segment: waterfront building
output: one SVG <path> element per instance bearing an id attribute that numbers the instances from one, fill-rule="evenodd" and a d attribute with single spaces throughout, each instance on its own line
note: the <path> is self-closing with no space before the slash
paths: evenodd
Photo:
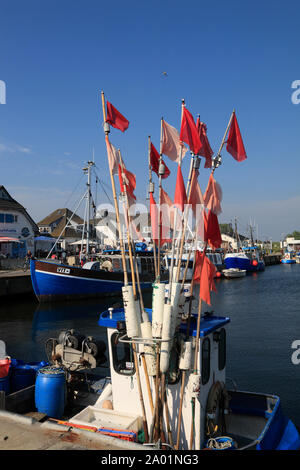
<path id="1" fill-rule="evenodd" d="M 286 237 L 285 240 L 281 241 L 280 243 L 280 247 L 286 251 L 300 251 L 300 240 L 298 240 L 293 237 Z"/>
<path id="2" fill-rule="evenodd" d="M 66 250 L 74 251 L 74 245 L 71 244 L 82 238 L 82 232 L 84 223 L 83 219 L 79 215 L 74 214 L 72 218 L 72 211 L 67 208 L 63 208 L 61 209 L 57 209 L 37 223 L 39 230 L 40 235 L 49 235 L 54 238 L 60 237 L 60 241 L 57 247 Z"/>
<path id="3" fill-rule="evenodd" d="M 20 203 L 13 199 L 4 186 L 0 184 L 0 252 L 1 256 L 10 257 L 8 258 L 24 257 L 29 249 L 34 255 L 34 237 L 39 233 L 39 229 L 24 207 Z"/>

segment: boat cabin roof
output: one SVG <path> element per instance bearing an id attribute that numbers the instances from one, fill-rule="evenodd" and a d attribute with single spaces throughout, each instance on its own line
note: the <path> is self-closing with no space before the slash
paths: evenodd
<path id="1" fill-rule="evenodd" d="M 111 311 L 107 310 L 101 313 L 99 318 L 98 325 L 104 327 L 108 328 L 123 329 L 125 328 L 125 316 L 123 307 L 118 309 L 113 309 L 111 314 Z M 230 317 L 221 317 L 213 315 L 205 315 L 205 314 L 201 316 L 200 329 L 200 337 L 204 337 L 228 323 L 230 322 Z M 196 337 L 197 327 L 197 315 L 192 314 L 190 325 L 190 336 Z M 180 330 L 182 333 L 186 333 L 187 329 L 187 323 L 181 323 Z M 150 320 L 152 316 L 152 309 L 145 309 L 149 316 Z"/>

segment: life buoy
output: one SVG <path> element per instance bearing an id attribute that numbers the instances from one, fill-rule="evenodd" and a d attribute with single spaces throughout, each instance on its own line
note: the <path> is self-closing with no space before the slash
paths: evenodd
<path id="1" fill-rule="evenodd" d="M 212 386 L 209 392 L 206 408 L 206 434 L 208 438 L 211 438 L 226 432 L 225 421 L 224 415 L 228 413 L 229 409 L 229 400 L 230 398 L 224 383 L 217 381 Z"/>

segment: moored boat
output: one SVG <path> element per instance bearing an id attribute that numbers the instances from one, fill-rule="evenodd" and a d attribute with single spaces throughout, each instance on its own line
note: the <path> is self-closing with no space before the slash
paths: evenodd
<path id="1" fill-rule="evenodd" d="M 246 274 L 246 270 L 242 270 L 237 268 L 228 268 L 230 269 L 225 269 L 222 271 L 223 275 L 227 278 L 237 278 L 244 277 Z"/>
<path id="2" fill-rule="evenodd" d="M 296 259 L 293 252 L 286 252 L 281 260 L 280 260 L 282 264 L 292 264 L 296 263 Z"/>
<path id="3" fill-rule="evenodd" d="M 224 258 L 224 262 L 226 269 L 235 268 L 248 271 L 246 272 L 252 272 L 263 271 L 265 268 L 265 264 L 263 260 L 260 256 L 255 246 L 251 248 L 246 248 L 242 251 L 234 253 L 227 253 Z"/>
<path id="4" fill-rule="evenodd" d="M 121 258 L 120 254 L 107 254 L 99 259 L 101 261 L 87 262 L 81 267 L 70 266 L 49 261 L 32 259 L 30 263 L 31 277 L 33 288 L 37 299 L 41 302 L 111 296 L 121 292 L 124 281 Z M 154 279 L 154 267 L 153 254 L 150 252 L 137 252 L 137 261 L 142 289 L 149 289 Z M 162 273 L 162 279 L 166 279 L 166 274 Z M 128 257 L 126 262 L 130 263 Z M 129 273 L 130 281 L 131 277 Z"/>

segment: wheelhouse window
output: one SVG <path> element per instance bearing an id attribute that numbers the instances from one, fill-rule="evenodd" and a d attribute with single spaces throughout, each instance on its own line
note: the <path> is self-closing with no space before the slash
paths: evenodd
<path id="1" fill-rule="evenodd" d="M 209 381 L 210 375 L 210 340 L 209 338 L 205 338 L 202 343 L 201 358 L 201 371 L 202 385 L 204 385 Z"/>
<path id="2" fill-rule="evenodd" d="M 220 371 L 223 370 L 226 364 L 226 330 L 223 328 L 222 328 L 219 333 L 218 344 L 218 367 Z"/>
<path id="3" fill-rule="evenodd" d="M 119 333 L 114 333 L 111 338 L 113 365 L 115 371 L 120 374 L 130 376 L 134 374 L 135 372 L 133 353 L 132 347 L 130 343 L 120 342 L 119 339 L 122 335 Z"/>

